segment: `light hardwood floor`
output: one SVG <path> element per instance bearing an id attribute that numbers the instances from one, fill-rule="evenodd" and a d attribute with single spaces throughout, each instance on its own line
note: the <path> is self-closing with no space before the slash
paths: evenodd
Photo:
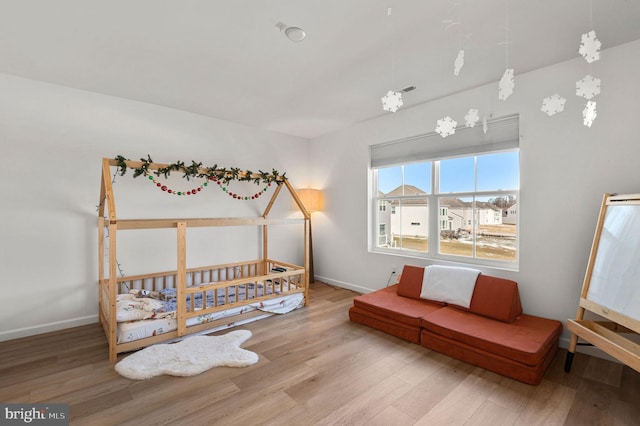
<path id="1" fill-rule="evenodd" d="M 259 363 L 247 368 L 215 368 L 195 377 L 183 378 L 164 376 L 145 381 L 132 381 L 119 376 L 107 358 L 107 349 L 102 329 L 96 324 L 0 343 L 0 401 L 22 403 L 66 403 L 70 405 L 71 425 L 198 425 L 202 424 L 241 425 L 265 424 L 278 425 L 335 424 L 374 425 L 640 425 L 640 374 L 617 363 L 577 354 L 570 374 L 563 372 L 565 352 L 561 350 L 539 387 L 520 383 L 349 321 L 347 312 L 356 293 L 315 282 L 312 287 L 309 307 L 281 316 L 272 317 L 241 327 L 253 331 L 253 337 L 242 346 L 259 354 Z"/>

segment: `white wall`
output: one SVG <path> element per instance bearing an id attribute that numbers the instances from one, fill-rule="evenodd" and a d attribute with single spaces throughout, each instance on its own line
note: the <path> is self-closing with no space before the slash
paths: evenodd
<path id="1" fill-rule="evenodd" d="M 481 113 L 496 117 L 520 113 L 521 148 L 520 237 L 520 269 L 514 272 L 485 268 L 483 272 L 516 280 L 519 284 L 525 312 L 564 321 L 574 317 L 601 201 L 604 192 L 640 193 L 640 174 L 638 170 L 640 155 L 640 95 L 640 85 L 636 70 L 640 69 L 640 40 L 603 51 L 601 60 L 590 65 L 580 58 L 521 75 L 516 74 L 515 93 L 506 101 L 498 101 L 496 83 L 382 116 L 337 133 L 311 140 L 311 156 L 314 160 L 311 183 L 325 191 L 325 210 L 314 214 L 314 247 L 316 276 L 324 281 L 363 292 L 368 292 L 385 286 L 393 266 L 400 268 L 405 264 L 425 265 L 430 262 L 419 259 L 369 253 L 367 243 L 370 230 L 367 222 L 368 190 L 368 146 L 434 131 L 436 120 L 449 115 L 460 123 L 469 108 L 478 108 Z M 582 125 L 582 109 L 586 100 L 575 96 L 575 83 L 587 74 L 592 74 L 602 80 L 602 93 L 597 96 L 598 116 L 591 129 Z M 567 99 L 565 111 L 551 118 L 540 111 L 543 98 L 558 93 Z M 565 346 L 568 334 L 565 330 L 562 341 Z M 465 68 L 464 73 L 474 72 Z"/>
<path id="2" fill-rule="evenodd" d="M 0 195 L 0 261 L 2 305 L 0 312 L 0 341 L 97 321 L 97 212 L 101 159 L 121 154 L 135 160 L 150 154 L 155 162 L 202 161 L 206 166 L 237 167 L 244 169 L 286 172 L 294 186 L 306 186 L 309 152 L 306 140 L 160 107 L 0 74 Z M 257 216 L 269 198 L 261 198 L 258 203 L 234 201 L 216 188 L 207 188 L 207 193 L 188 199 L 169 196 L 157 190 L 142 178 L 133 179 L 131 171 L 115 182 L 118 217 L 204 217 Z M 195 237 L 188 247 L 188 258 L 192 263 L 215 264 L 219 258 L 249 260 L 255 257 L 257 231 L 252 229 L 236 235 Z M 124 250 L 118 260 L 129 275 L 151 266 L 167 271 L 175 268 L 174 235 L 147 240 L 144 236 L 128 238 L 140 246 L 136 249 Z M 289 256 L 301 252 L 301 246 L 276 245 L 274 249 Z M 280 213 L 289 214 L 294 206 L 286 197 L 280 197 Z M 254 193 L 257 187 L 247 183 L 236 183 L 238 192 Z M 178 176 L 171 181 L 178 189 L 187 183 Z M 197 244 L 212 248 L 200 252 Z"/>

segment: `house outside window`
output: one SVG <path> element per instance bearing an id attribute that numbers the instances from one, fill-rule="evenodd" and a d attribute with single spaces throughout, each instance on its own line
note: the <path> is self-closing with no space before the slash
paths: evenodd
<path id="1" fill-rule="evenodd" d="M 442 152 L 421 161 L 409 161 L 398 164 L 374 164 L 374 154 L 379 155 L 372 147 L 372 193 L 378 195 L 373 199 L 374 204 L 383 201 L 390 204 L 393 216 L 378 214 L 372 217 L 372 225 L 378 230 L 381 224 L 385 225 L 386 237 L 370 247 L 371 251 L 386 253 L 516 269 L 518 264 L 518 247 L 519 149 L 516 131 L 515 142 L 481 146 L 475 154 L 472 147 L 452 153 Z"/>

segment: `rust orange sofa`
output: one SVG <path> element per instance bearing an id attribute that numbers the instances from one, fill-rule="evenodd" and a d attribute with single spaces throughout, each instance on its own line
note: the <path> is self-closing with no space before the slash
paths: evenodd
<path id="1" fill-rule="evenodd" d="M 524 314 L 516 281 L 480 274 L 476 280 L 469 306 L 465 307 L 445 303 L 441 301 L 425 300 L 420 297 L 424 267 L 405 265 L 399 283 L 374 292 L 356 297 L 348 313 L 351 320 L 371 327 L 469 363 L 528 384 L 539 384 L 558 349 L 562 325 L 560 321 Z"/>

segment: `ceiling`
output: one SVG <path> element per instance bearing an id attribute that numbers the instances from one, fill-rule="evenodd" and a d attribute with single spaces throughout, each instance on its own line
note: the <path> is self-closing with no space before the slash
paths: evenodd
<path id="1" fill-rule="evenodd" d="M 293 0 L 0 0 L 0 72 L 75 88 L 168 107 L 310 139 L 383 114 L 381 98 L 388 91 L 416 85 L 417 89 L 404 95 L 404 108 L 498 80 L 508 66 L 518 74 L 576 57 L 581 35 L 594 28 L 604 49 L 640 38 L 640 0 L 627 0 Z M 302 27 L 308 36 L 298 44 L 287 39 L 277 24 Z M 459 76 L 453 76 L 453 64 L 459 49 L 465 49 L 465 62 Z"/>

